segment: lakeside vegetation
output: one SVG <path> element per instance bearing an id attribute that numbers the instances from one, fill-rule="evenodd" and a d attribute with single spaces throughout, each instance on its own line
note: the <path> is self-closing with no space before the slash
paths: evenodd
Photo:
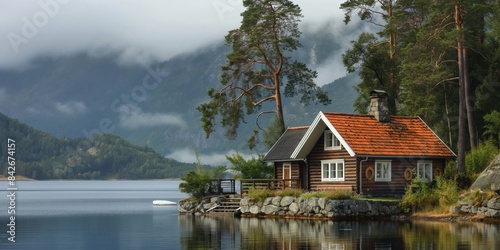
<path id="1" fill-rule="evenodd" d="M 472 184 L 500 151 L 495 142 L 490 140 L 481 143 L 466 155 L 466 173 L 460 173 L 456 167 L 455 161 L 448 162 L 443 175 L 436 178 L 431 182 L 424 182 L 418 179 L 417 174 L 413 173 L 414 178 L 408 187 L 403 197 L 365 197 L 353 194 L 350 190 L 338 190 L 309 192 L 298 189 L 290 189 L 273 191 L 260 189 L 251 189 L 247 195 L 257 201 L 264 201 L 267 197 L 280 196 L 289 196 L 307 198 L 315 197 L 320 198 L 327 198 L 339 200 L 350 199 L 362 199 L 382 201 L 389 201 L 400 202 L 400 205 L 405 212 L 413 212 L 437 214 L 450 214 L 450 206 L 456 205 L 459 200 L 471 201 L 474 206 L 478 206 L 484 202 L 499 195 L 492 191 L 483 191 L 475 190 L 471 192 L 469 189 Z"/>
<path id="2" fill-rule="evenodd" d="M 135 145 L 114 134 L 96 134 L 88 138 L 81 138 L 71 139 L 66 137 L 60 138 L 33 128 L 14 119 L 9 118 L 0 113 L 0 141 L 5 142 L 9 138 L 15 141 L 16 175 L 38 180 L 57 179 L 154 179 L 177 178 L 183 176 L 197 165 L 193 163 L 183 163 L 163 157 L 147 146 L 141 146 Z M 7 155 L 3 153 L 0 156 L 0 173 L 7 177 Z M 0 152 L 7 152 L 6 143 L 0 143 Z"/>
<path id="3" fill-rule="evenodd" d="M 263 202 L 266 198 L 271 197 L 280 196 L 284 197 L 285 196 L 297 197 L 306 198 L 314 198 L 312 197 L 321 198 L 327 198 L 337 200 L 341 200 L 352 199 L 356 197 L 350 190 L 334 190 L 324 191 L 310 192 L 299 189 L 293 189 L 275 190 L 251 188 L 248 193 L 248 196 L 252 199 L 256 201 Z"/>
<path id="4" fill-rule="evenodd" d="M 448 163 L 443 174 L 430 182 L 424 182 L 418 179 L 417 174 L 413 174 L 414 178 L 408 186 L 404 197 L 366 197 L 354 194 L 351 190 L 335 190 L 309 191 L 298 189 L 271 190 L 264 188 L 251 188 L 247 195 L 254 201 L 263 202 L 266 198 L 278 196 L 288 196 L 306 198 L 327 198 L 337 200 L 355 199 L 377 201 L 384 201 L 399 202 L 402 209 L 406 212 L 414 212 L 437 214 L 450 214 L 450 206 L 456 205 L 460 199 L 469 200 L 474 204 L 480 204 L 494 197 L 499 197 L 493 192 L 468 191 L 469 187 L 495 156 L 500 153 L 500 149 L 491 142 L 483 142 L 468 154 L 465 159 L 468 163 L 466 174 L 459 173 L 453 160 Z M 180 184 L 181 191 L 190 194 L 194 200 L 202 198 L 210 193 L 209 191 L 212 187 L 211 179 L 221 178 L 222 166 L 219 172 L 208 169 L 204 169 L 202 164 L 198 161 L 198 168 L 181 179 L 185 182 Z M 255 159 L 246 160 L 241 157 L 233 156 L 233 163 L 238 163 L 229 169 L 236 175 L 246 179 L 261 178 L 260 173 L 248 171 L 255 168 L 266 169 L 262 162 Z"/>

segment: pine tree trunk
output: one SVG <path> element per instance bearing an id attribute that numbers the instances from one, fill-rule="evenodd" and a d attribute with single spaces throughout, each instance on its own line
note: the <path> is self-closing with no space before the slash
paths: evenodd
<path id="1" fill-rule="evenodd" d="M 473 148 L 477 147 L 478 141 L 476 128 L 475 124 L 474 113 L 474 97 L 471 92 L 470 85 L 468 69 L 467 50 L 462 44 L 462 56 L 464 80 L 464 86 L 465 96 L 467 115 L 467 122 L 469 134 L 470 146 Z"/>
<path id="2" fill-rule="evenodd" d="M 467 99 L 466 99 L 464 66 L 463 49 L 463 44 L 460 36 L 457 40 L 457 55 L 458 59 L 459 79 L 459 97 L 458 132 L 457 165 L 459 173 L 466 173 L 465 159 L 465 155 L 466 127 L 467 124 L 466 119 L 466 105 Z M 456 29 L 459 30 L 462 28 L 463 22 L 459 3 L 455 3 L 455 19 Z"/>
<path id="3" fill-rule="evenodd" d="M 397 105 L 396 105 L 398 97 L 399 89 L 399 85 L 398 81 L 396 77 L 397 73 L 397 69 L 392 66 L 396 64 L 394 61 L 396 54 L 398 43 L 397 45 L 397 40 L 396 29 L 391 27 L 389 38 L 389 43 L 390 47 L 389 56 L 393 64 L 391 66 L 390 79 L 389 78 L 391 88 L 388 92 L 392 96 L 388 103 L 389 109 L 393 115 L 397 115 Z M 393 16 L 393 0 L 388 1 L 387 13 L 390 20 Z M 390 21 L 388 25 L 393 25 Z"/>
<path id="4" fill-rule="evenodd" d="M 282 104 L 282 99 L 280 91 L 280 84 L 279 75 L 275 74 L 275 80 L 274 78 L 275 84 L 275 92 L 276 98 L 275 96 L 276 104 L 276 115 L 278 123 L 280 135 L 284 133 L 285 131 L 285 127 L 283 111 Z"/>
<path id="5" fill-rule="evenodd" d="M 461 174 L 466 172 L 465 161 L 465 156 L 466 128 L 467 123 L 466 120 L 466 101 L 467 103 L 466 97 L 465 84 L 464 77 L 462 73 L 463 69 L 462 53 L 458 49 L 459 69 L 459 103 L 458 126 L 458 147 L 457 158 L 458 170 Z"/>

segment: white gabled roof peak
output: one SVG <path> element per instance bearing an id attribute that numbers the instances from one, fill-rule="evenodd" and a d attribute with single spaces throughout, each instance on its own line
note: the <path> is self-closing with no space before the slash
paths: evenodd
<path id="1" fill-rule="evenodd" d="M 297 146 L 291 156 L 292 159 L 301 158 L 305 158 L 310 152 L 318 140 L 324 132 L 325 129 L 327 128 L 338 138 L 342 145 L 347 151 L 351 156 L 355 156 L 355 153 L 327 118 L 324 113 L 320 111 L 312 123 L 302 139 Z"/>

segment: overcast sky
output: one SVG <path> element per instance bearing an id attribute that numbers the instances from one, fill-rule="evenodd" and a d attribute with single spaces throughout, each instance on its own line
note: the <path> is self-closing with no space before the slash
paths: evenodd
<path id="1" fill-rule="evenodd" d="M 44 56 L 56 57 L 72 55 L 78 53 L 86 53 L 93 56 L 118 55 L 118 62 L 124 64 L 149 64 L 167 60 L 174 56 L 221 43 L 228 31 L 239 27 L 243 10 L 242 0 L 65 0 L 0 0 L 0 65 L 0 69 L 10 69 L 21 70 L 27 68 L 34 59 Z M 335 31 L 346 27 L 343 23 L 343 13 L 339 8 L 341 0 L 294 0 L 302 9 L 303 18 L 300 26 L 303 31 L 324 28 L 328 21 Z M 167 121 L 170 125 L 181 126 L 184 120 L 171 114 L 158 114 L 154 117 L 149 113 L 136 109 L 119 118 L 125 122 L 131 129 L 145 125 L 139 122 L 154 119 L 163 124 Z M 346 74 L 339 55 L 334 55 L 326 64 L 316 66 L 320 76 L 316 81 L 320 86 Z M 58 102 L 54 106 L 59 112 L 71 115 L 87 112 L 87 105 L 79 100 L 66 103 Z M 182 149 L 174 153 L 171 157 L 181 161 L 194 162 L 192 149 Z M 218 164 L 225 161 L 225 154 L 205 155 L 203 161 L 210 164 Z M 0 104 L 7 94 L 5 89 L 0 86 Z M 351 39 L 343 37 L 346 48 Z"/>
<path id="2" fill-rule="evenodd" d="M 221 42 L 229 30 L 239 27 L 241 19 L 240 13 L 244 10 L 240 0 L 150 0 L 146 1 L 128 0 L 28 0 L 16 1 L 0 0 L 0 67 L 6 69 L 21 69 L 29 65 L 30 61 L 39 56 L 61 56 L 84 52 L 97 56 L 113 53 L 119 54 L 119 63 L 149 63 L 168 59 L 176 55 Z M 296 0 L 303 10 L 304 17 L 301 25 L 313 28 L 329 20 L 336 19 L 340 24 L 343 16 L 339 6 L 342 1 L 332 0 Z"/>

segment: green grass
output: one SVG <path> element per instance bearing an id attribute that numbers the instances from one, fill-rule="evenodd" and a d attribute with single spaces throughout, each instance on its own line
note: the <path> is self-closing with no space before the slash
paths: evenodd
<path id="1" fill-rule="evenodd" d="M 278 196 L 282 196 L 282 197 L 286 196 L 299 197 L 303 194 L 303 190 L 299 189 L 283 189 L 285 190 L 280 190 L 275 192 L 276 195 Z"/>
<path id="2" fill-rule="evenodd" d="M 330 191 L 324 191 L 310 192 L 304 193 L 299 197 L 306 198 L 310 198 L 314 197 L 319 198 L 327 198 L 336 200 L 340 200 L 353 199 L 354 197 L 351 191 L 347 190 L 334 190 Z"/>
<path id="3" fill-rule="evenodd" d="M 264 189 L 251 188 L 248 192 L 248 196 L 255 201 L 263 202 L 266 198 L 275 196 L 275 193 L 272 191 L 268 189 Z"/>
<path id="4" fill-rule="evenodd" d="M 470 200 L 474 206 L 481 206 L 484 201 L 487 201 L 491 199 L 491 198 L 498 197 L 498 195 L 493 191 L 482 192 L 478 190 L 475 191 L 470 193 L 464 196 L 463 200 Z"/>
<path id="5" fill-rule="evenodd" d="M 312 197 L 321 198 L 327 198 L 337 200 L 344 200 L 351 199 L 355 198 L 351 190 L 333 190 L 325 191 L 305 192 L 300 189 L 289 189 L 273 191 L 266 189 L 253 189 L 253 188 L 248 191 L 248 195 L 252 200 L 263 202 L 266 198 L 270 197 L 279 196 L 283 197 L 286 196 L 306 198 L 314 198 Z"/>
<path id="6" fill-rule="evenodd" d="M 374 201 L 378 201 L 395 202 L 399 202 L 403 199 L 402 198 L 392 197 L 357 197 L 356 199 L 361 200 Z"/>

